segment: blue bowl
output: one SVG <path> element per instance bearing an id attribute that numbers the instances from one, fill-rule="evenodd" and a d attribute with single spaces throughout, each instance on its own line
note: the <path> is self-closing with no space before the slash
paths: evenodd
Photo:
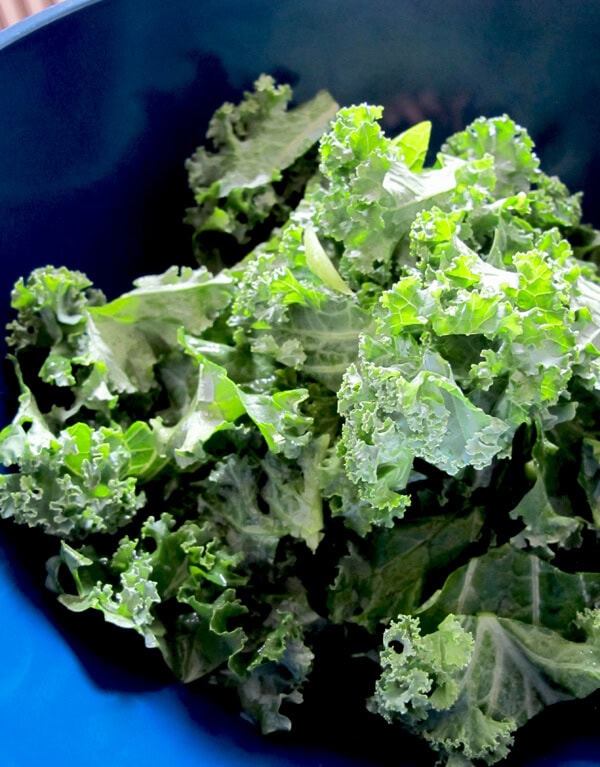
<path id="1" fill-rule="evenodd" d="M 262 71 L 293 83 L 298 102 L 327 87 L 341 104 L 364 100 L 385 105 L 387 125 L 396 129 L 422 118 L 433 118 L 439 140 L 478 115 L 505 111 L 531 130 L 545 169 L 584 193 L 584 218 L 600 226 L 599 169 L 600 3 L 512 0 L 483 3 L 472 0 L 278 0 L 68 0 L 0 34 L 0 323 L 8 321 L 9 292 L 17 277 L 46 262 L 81 269 L 111 297 L 128 288 L 135 277 L 177 263 L 192 263 L 190 232 L 180 222 L 188 197 L 183 161 L 203 139 L 208 117 L 225 99 L 236 99 Z M 0 540 L 0 763 L 4 767 L 29 767 L 34 764 L 95 767 L 231 766 L 358 767 L 423 764 L 425 757 L 405 743 L 395 747 L 383 734 L 355 730 L 336 719 L 334 689 L 329 720 L 288 740 L 265 741 L 233 713 L 198 692 L 174 683 L 156 657 L 103 623 L 68 614 L 43 589 L 44 542 L 4 524 Z M 508 764 L 542 767 L 600 765 L 597 701 L 555 708 L 523 729 Z M 11 415 L 9 385 L 0 383 L 3 422 Z"/>

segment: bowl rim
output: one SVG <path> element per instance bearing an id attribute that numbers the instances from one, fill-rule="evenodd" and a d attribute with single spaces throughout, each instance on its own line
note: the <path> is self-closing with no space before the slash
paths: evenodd
<path id="1" fill-rule="evenodd" d="M 32 33 L 60 19 L 79 11 L 85 7 L 97 4 L 105 0 L 63 0 L 58 3 L 24 18 L 0 31 L 0 51 L 19 42 Z"/>

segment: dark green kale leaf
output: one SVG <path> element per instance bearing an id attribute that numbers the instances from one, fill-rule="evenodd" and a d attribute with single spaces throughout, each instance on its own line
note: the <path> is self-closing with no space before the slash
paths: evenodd
<path id="1" fill-rule="evenodd" d="M 596 573 L 566 574 L 534 556 L 503 547 L 472 561 L 451 575 L 444 586 L 414 616 L 402 615 L 386 629 L 381 657 L 381 672 L 370 707 L 389 721 L 398 720 L 427 740 L 450 764 L 493 763 L 508 755 L 516 729 L 549 704 L 589 695 L 600 683 L 600 614 L 595 607 L 600 593 L 600 575 Z"/>

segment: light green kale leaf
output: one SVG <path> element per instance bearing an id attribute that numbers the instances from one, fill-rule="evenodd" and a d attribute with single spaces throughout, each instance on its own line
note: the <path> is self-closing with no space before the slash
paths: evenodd
<path id="1" fill-rule="evenodd" d="M 232 281 L 224 272 L 214 276 L 204 268 L 192 269 L 188 267 L 178 268 L 174 265 L 161 274 L 144 276 L 135 280 L 134 289 L 101 306 L 89 310 L 95 323 L 114 321 L 114 332 L 127 332 L 128 326 L 134 326 L 140 330 L 157 353 L 162 348 L 174 348 L 177 344 L 178 329 L 183 326 L 189 334 L 198 336 L 211 327 L 231 301 Z"/>
<path id="2" fill-rule="evenodd" d="M 381 107 L 359 105 L 340 109 L 333 124 L 320 141 L 320 171 L 324 181 L 308 188 L 307 198 L 315 207 L 315 226 L 325 236 L 343 245 L 339 268 L 342 275 L 354 290 L 365 282 L 387 287 L 395 271 L 395 252 L 406 235 L 417 212 L 430 207 L 456 187 L 455 171 L 463 162 L 450 157 L 445 165 L 423 171 L 421 159 L 427 150 L 429 131 L 415 128 L 411 134 L 391 139 L 385 135 L 378 122 L 382 113 Z"/>
<path id="3" fill-rule="evenodd" d="M 552 409 L 566 394 L 568 384 L 580 359 L 576 338 L 577 324 L 576 295 L 580 271 L 568 243 L 555 230 L 534 235 L 531 249 L 511 255 L 506 252 L 502 267 L 489 263 L 484 255 L 472 250 L 463 238 L 461 230 L 470 231 L 458 215 L 431 211 L 418 217 L 413 228 L 411 245 L 420 275 L 410 275 L 410 301 L 420 308 L 420 332 L 433 331 L 432 342 L 448 360 L 466 391 L 489 391 L 502 384 L 495 401 L 485 406 L 514 426 L 527 421 L 538 411 L 548 424 L 552 421 Z M 382 300 L 392 318 L 394 332 L 411 332 L 400 313 L 408 298 L 402 281 Z M 451 343 L 462 336 L 472 347 L 471 357 L 452 358 L 458 351 Z M 414 321 L 407 316 L 414 330 Z"/>
<path id="4" fill-rule="evenodd" d="M 40 525 L 47 533 L 65 538 L 80 538 L 96 532 L 114 532 L 130 522 L 145 503 L 145 495 L 138 487 L 138 477 L 154 474 L 162 464 L 152 440 L 142 443 L 137 423 L 126 432 L 116 425 L 94 428 L 81 421 L 54 433 L 39 410 L 29 389 L 24 388 L 20 398 L 20 407 L 13 421 L 0 432 L 0 459 L 12 472 L 0 474 L 0 500 L 1 516 L 32 527 Z"/>
<path id="5" fill-rule="evenodd" d="M 187 222 L 193 225 L 197 234 L 213 231 L 229 233 L 240 243 L 248 242 L 254 229 L 269 220 L 274 224 L 283 223 L 298 200 L 308 180 L 316 171 L 316 162 L 303 162 L 303 158 L 316 143 L 336 113 L 337 106 L 328 93 L 320 92 L 311 100 L 293 109 L 288 109 L 292 93 L 288 85 L 277 86 L 271 77 L 263 75 L 256 81 L 253 92 L 247 93 L 239 105 L 227 103 L 217 110 L 209 125 L 207 136 L 213 148 L 199 147 L 186 164 L 190 188 L 194 194 L 196 206 L 187 211 Z"/>
<path id="6" fill-rule="evenodd" d="M 225 368 L 213 362 L 199 350 L 205 347 L 180 329 L 178 340 L 185 353 L 191 358 L 193 365 L 191 375 L 185 367 L 183 384 L 175 375 L 171 382 L 176 388 L 175 401 L 177 406 L 168 413 L 168 423 L 161 414 L 149 422 L 162 444 L 164 454 L 181 469 L 186 470 L 196 467 L 207 460 L 205 443 L 218 432 L 234 429 L 239 419 L 246 416 L 258 429 L 270 451 L 294 458 L 311 437 L 311 419 L 301 412 L 300 405 L 308 397 L 305 389 L 291 389 L 269 393 L 248 392 L 229 377 Z"/>
<path id="7" fill-rule="evenodd" d="M 75 362 L 92 368 L 92 372 L 80 388 L 88 397 L 98 389 L 97 377 L 107 389 L 115 394 L 144 392 L 156 387 L 155 366 L 159 360 L 177 346 L 177 334 L 180 327 L 185 326 L 189 333 L 200 333 L 210 327 L 231 300 L 231 281 L 225 276 L 213 277 L 205 268 L 193 269 L 172 267 L 161 275 L 143 277 L 136 281 L 134 290 L 97 309 L 89 311 L 87 350 Z"/>
<path id="8" fill-rule="evenodd" d="M 396 365 L 379 365 L 367 359 L 374 347 L 367 339 L 361 346 L 361 360 L 347 370 L 340 393 L 339 409 L 345 420 L 342 429 L 341 449 L 347 475 L 357 487 L 360 497 L 377 508 L 390 510 L 397 516 L 402 516 L 410 501 L 402 492 L 410 482 L 415 459 L 420 458 L 453 476 L 468 466 L 483 468 L 508 447 L 512 435 L 504 422 L 473 404 L 455 381 L 448 363 L 438 354 L 423 355 L 422 367 L 412 379 L 403 374 L 401 358 Z"/>
<path id="9" fill-rule="evenodd" d="M 20 278 L 16 283 L 11 294 L 11 306 L 17 313 L 16 318 L 8 324 L 7 344 L 17 352 L 32 346 L 47 349 L 54 348 L 65 356 L 69 356 L 77 352 L 80 346 L 80 338 L 85 329 L 87 307 L 102 305 L 106 300 L 101 291 L 92 289 L 92 284 L 85 274 L 64 267 L 58 268 L 47 266 L 32 271 L 27 279 Z"/>
<path id="10" fill-rule="evenodd" d="M 581 216 L 581 194 L 571 195 L 565 185 L 555 177 L 550 177 L 541 170 L 539 159 L 534 150 L 534 144 L 526 129 L 517 124 L 506 115 L 492 118 L 479 117 L 464 130 L 454 134 L 442 146 L 440 155 L 456 157 L 468 161 L 470 168 L 478 169 L 477 175 L 472 175 L 468 169 L 462 180 L 467 183 L 453 204 L 454 208 L 473 208 L 465 204 L 468 200 L 477 204 L 485 203 L 475 215 L 478 219 L 490 214 L 497 207 L 488 203 L 499 200 L 504 208 L 509 200 L 509 204 L 518 208 L 520 217 L 531 226 L 538 229 L 557 227 L 567 230 L 579 224 Z"/>
<path id="11" fill-rule="evenodd" d="M 18 318 L 12 323 L 9 341 L 19 355 L 31 348 L 43 349 L 46 355 L 38 373 L 45 383 L 72 388 L 72 403 L 65 408 L 54 408 L 55 416 L 65 421 L 74 416 L 82 407 L 108 412 L 116 406 L 119 395 L 136 395 L 158 388 L 154 368 L 158 361 L 177 345 L 177 331 L 182 324 L 194 333 L 200 333 L 210 327 L 230 301 L 231 281 L 224 275 L 214 277 L 205 269 L 171 268 L 161 275 L 141 277 L 133 290 L 108 303 L 92 289 L 84 275 L 64 269 L 45 268 L 34 271 L 26 281 L 17 283 L 13 295 L 13 307 L 18 310 Z"/>
<path id="12" fill-rule="evenodd" d="M 335 265 L 335 254 L 326 249 L 313 225 L 314 207 L 304 202 L 292 215 L 273 249 L 257 250 L 246 259 L 241 267 L 232 271 L 236 288 L 229 321 L 238 343 L 249 343 L 254 354 L 271 356 L 281 365 L 297 370 L 308 378 L 321 383 L 335 392 L 348 365 L 356 358 L 359 334 L 371 324 L 368 314 L 340 277 Z"/>
<path id="13" fill-rule="evenodd" d="M 539 172 L 539 159 L 535 154 L 533 141 L 525 129 L 517 125 L 505 115 L 497 118 L 479 118 L 473 122 L 463 131 L 456 133 L 445 142 L 441 150 L 442 154 L 448 154 L 467 160 L 478 160 L 490 155 L 494 160 L 495 178 L 494 191 L 496 199 L 529 191 Z"/>
<path id="14" fill-rule="evenodd" d="M 135 552 L 136 542 L 124 537 L 113 557 L 111 564 L 114 571 L 118 572 L 118 582 L 114 583 L 100 579 L 105 569 L 91 548 L 76 550 L 63 541 L 60 555 L 48 561 L 48 586 L 59 593 L 59 601 L 73 612 L 81 612 L 90 609 L 100 610 L 107 622 L 122 628 L 132 629 L 143 637 L 147 648 L 161 648 L 165 627 L 157 617 L 154 608 L 161 601 L 156 582 L 152 579 L 153 569 L 150 554 Z M 63 564 L 68 568 L 78 591 L 77 595 L 63 593 L 59 580 L 59 572 Z"/>

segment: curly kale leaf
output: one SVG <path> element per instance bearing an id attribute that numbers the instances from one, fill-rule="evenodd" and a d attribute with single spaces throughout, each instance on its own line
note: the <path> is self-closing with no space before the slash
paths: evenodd
<path id="1" fill-rule="evenodd" d="M 466 129 L 451 136 L 441 148 L 441 155 L 455 157 L 468 161 L 472 167 L 486 172 L 468 180 L 471 188 L 464 190 L 472 201 L 511 200 L 521 208 L 521 214 L 531 226 L 541 229 L 556 227 L 568 229 L 579 224 L 581 216 L 581 194 L 572 195 L 564 184 L 557 178 L 548 176 L 540 169 L 540 161 L 534 150 L 534 144 L 526 129 L 504 115 L 496 118 L 477 118 Z"/>
<path id="2" fill-rule="evenodd" d="M 86 322 L 86 311 L 89 306 L 101 306 L 106 300 L 101 292 L 92 288 L 92 284 L 85 274 L 62 267 L 57 269 L 49 266 L 34 270 L 27 279 L 20 278 L 14 286 L 11 296 L 11 306 L 17 313 L 16 318 L 7 325 L 8 334 L 7 341 L 10 347 L 18 351 L 31 346 L 50 349 L 57 346 L 64 356 L 72 354 L 78 350 L 80 337 L 84 331 Z"/>
<path id="3" fill-rule="evenodd" d="M 440 356 L 431 354 L 412 380 L 403 374 L 401 365 L 381 366 L 365 358 L 370 351 L 371 341 L 365 339 L 363 358 L 347 371 L 340 394 L 339 407 L 344 419 L 341 448 L 347 474 L 357 487 L 360 497 L 379 509 L 389 511 L 400 518 L 410 503 L 409 497 L 403 492 L 411 480 L 415 458 L 420 458 L 453 476 L 468 465 L 479 469 L 487 466 L 494 457 L 507 449 L 512 435 L 504 422 L 480 409 L 468 399 L 454 380 L 450 366 Z"/>
<path id="4" fill-rule="evenodd" d="M 599 350 L 579 338 L 593 322 L 590 313 L 580 310 L 581 273 L 568 244 L 553 231 L 536 236 L 530 251 L 506 255 L 501 269 L 466 244 L 471 230 L 462 217 L 435 209 L 418 215 L 411 231 L 411 247 L 417 265 L 381 296 L 375 331 L 361 340 L 358 362 L 348 368 L 340 393 L 339 411 L 345 416 L 342 444 L 348 473 L 368 501 L 377 507 L 402 508 L 401 492 L 408 484 L 414 459 L 418 457 L 452 475 L 469 465 L 480 469 L 506 454 L 518 426 L 539 419 L 546 429 L 569 417 L 570 381 L 575 376 L 585 379 L 582 370 L 595 370 Z"/>
<path id="5" fill-rule="evenodd" d="M 246 668 L 240 670 L 241 676 L 238 691 L 242 705 L 246 713 L 259 724 L 263 733 L 291 730 L 292 721 L 281 709 L 283 704 L 299 704 L 303 702 L 302 690 L 311 672 L 315 653 L 307 643 L 306 632 L 318 620 L 318 616 L 309 606 L 306 594 L 299 580 L 292 578 L 286 582 L 287 593 L 283 599 L 277 599 L 263 625 L 264 633 Z"/>
<path id="6" fill-rule="evenodd" d="M 151 421 L 166 454 L 181 470 L 188 470 L 208 460 L 204 444 L 218 432 L 235 429 L 239 419 L 246 418 L 257 428 L 271 452 L 281 453 L 292 459 L 310 441 L 312 420 L 301 412 L 300 406 L 309 393 L 303 389 L 291 389 L 269 393 L 247 391 L 228 376 L 226 369 L 213 362 L 200 351 L 204 347 L 181 329 L 178 338 L 182 348 L 192 361 L 191 374 L 185 376 L 183 383 L 175 379 L 177 405 L 167 414 L 170 423 L 165 423 L 165 415 L 160 415 Z"/>
<path id="7" fill-rule="evenodd" d="M 12 304 L 18 311 L 17 319 L 9 326 L 11 333 L 8 340 L 20 358 L 27 349 L 41 350 L 44 356 L 39 375 L 43 382 L 71 389 L 73 402 L 60 416 L 66 421 L 82 408 L 107 411 L 114 408 L 120 395 L 139 395 L 158 387 L 153 368 L 160 359 L 177 345 L 177 331 L 183 323 L 192 333 L 201 333 L 211 326 L 230 301 L 231 282 L 224 274 L 213 278 L 206 269 L 170 268 L 163 275 L 141 277 L 133 290 L 108 303 L 93 290 L 84 275 L 61 268 L 46 267 L 34 271 L 26 281 L 20 281 L 14 289 Z"/>
<path id="8" fill-rule="evenodd" d="M 250 343 L 253 353 L 272 357 L 281 365 L 297 370 L 304 376 L 337 391 L 344 371 L 357 354 L 359 334 L 369 326 L 370 318 L 338 273 L 334 263 L 336 255 L 327 251 L 313 225 L 314 207 L 304 202 L 294 213 L 271 248 L 255 250 L 232 274 L 235 282 L 235 296 L 229 321 L 238 343 Z"/>
<path id="9" fill-rule="evenodd" d="M 48 561 L 48 586 L 56 591 L 62 592 L 59 582 L 59 573 L 63 564 L 67 567 L 76 585 L 78 595 L 59 593 L 59 601 L 71 610 L 78 613 L 92 608 L 102 612 L 106 621 L 122 628 L 132 629 L 141 635 L 149 648 L 160 647 L 165 628 L 155 614 L 154 606 L 161 601 L 156 582 L 151 578 L 152 572 L 151 556 L 147 553 L 139 554 L 135 551 L 136 542 L 125 538 L 121 542 L 111 560 L 111 568 L 118 576 L 118 582 L 114 583 L 104 579 L 106 566 L 89 546 L 79 550 L 73 548 L 63 541 L 60 555 Z"/>
<path id="10" fill-rule="evenodd" d="M 319 470 L 326 446 L 326 437 L 308 444 L 292 462 L 281 455 L 269 454 L 262 459 L 255 455 L 229 455 L 218 462 L 205 480 L 197 483 L 199 510 L 223 529 L 223 536 L 232 550 L 243 552 L 245 563 L 273 562 L 281 538 L 288 536 L 305 542 L 312 551 L 316 550 L 323 534 L 323 506 L 319 482 Z"/>
<path id="11" fill-rule="evenodd" d="M 39 411 L 29 390 L 25 389 L 21 396 L 21 406 L 13 422 L 0 432 L 0 459 L 12 472 L 0 474 L 0 501 L 1 515 L 31 527 L 40 525 L 47 533 L 67 538 L 79 538 L 95 532 L 114 532 L 131 521 L 145 502 L 144 493 L 138 487 L 137 477 L 152 473 L 162 463 L 150 436 L 140 437 L 145 425 L 134 424 L 126 433 L 118 426 L 94 428 L 83 422 L 79 422 L 54 434 Z"/>
<path id="12" fill-rule="evenodd" d="M 110 558 L 100 556 L 90 545 L 77 550 L 63 542 L 60 555 L 49 562 L 49 580 L 51 587 L 60 593 L 60 601 L 73 611 L 100 610 L 108 622 L 135 630 L 144 636 L 147 645 L 158 647 L 176 674 L 188 681 L 210 672 L 243 646 L 243 633 L 239 627 L 228 630 L 228 621 L 246 612 L 234 595 L 234 589 L 246 580 L 237 570 L 241 556 L 233 554 L 214 536 L 210 526 L 187 521 L 177 525 L 173 516 L 165 512 L 159 519 L 148 517 L 141 526 L 139 539 L 123 538 Z M 159 605 L 173 606 L 161 617 Z M 64 568 L 72 578 L 72 585 L 65 582 Z M 149 551 L 148 540 L 154 544 Z M 76 593 L 69 593 L 74 585 Z"/>
<path id="13" fill-rule="evenodd" d="M 405 616 L 393 623 L 384 635 L 384 649 L 381 656 L 382 670 L 371 707 L 389 721 L 400 720 L 421 736 L 451 764 L 494 763 L 506 757 L 514 740 L 515 730 L 546 706 L 572 698 L 584 697 L 600 687 L 598 664 L 600 653 L 599 617 L 597 610 L 580 614 L 577 621 L 584 634 L 576 642 L 546 628 L 488 614 L 473 616 L 447 616 L 434 632 L 421 636 L 418 618 Z"/>
<path id="14" fill-rule="evenodd" d="M 195 195 L 196 207 L 188 209 L 186 219 L 195 229 L 198 248 L 202 250 L 200 235 L 207 232 L 223 232 L 233 236 L 240 243 L 248 242 L 257 226 L 282 224 L 300 198 L 305 185 L 316 170 L 316 163 L 303 159 L 316 143 L 336 113 L 337 106 L 329 94 L 323 91 L 311 100 L 293 109 L 288 109 L 292 91 L 288 85 L 277 86 L 272 78 L 263 75 L 257 81 L 253 92 L 247 93 L 239 105 L 225 104 L 213 115 L 206 136 L 213 148 L 199 147 L 186 164 L 190 187 Z"/>
<path id="15" fill-rule="evenodd" d="M 63 542 L 60 555 L 50 560 L 48 581 L 66 607 L 76 612 L 92 609 L 100 611 L 107 622 L 136 631 L 143 637 L 147 646 L 158 648 L 177 677 L 187 683 L 204 677 L 235 688 L 247 715 L 259 723 L 264 732 L 290 729 L 290 720 L 280 709 L 284 703 L 299 703 L 302 699 L 302 690 L 312 667 L 313 653 L 306 642 L 305 633 L 319 618 L 310 607 L 302 584 L 293 577 L 278 584 L 272 591 L 257 590 L 252 573 L 242 566 L 243 555 L 233 552 L 220 538 L 211 520 L 186 520 L 178 524 L 171 514 L 165 513 L 159 518 L 149 517 L 141 526 L 139 539 L 123 538 L 110 558 L 100 556 L 90 545 L 78 550 Z"/>
<path id="16" fill-rule="evenodd" d="M 506 547 L 472 561 L 452 575 L 442 589 L 414 616 L 402 616 L 385 631 L 381 660 L 382 671 L 370 706 L 389 721 L 399 720 L 424 738 L 452 764 L 482 761 L 490 765 L 507 756 L 516 729 L 547 706 L 569 699 L 584 697 L 600 687 L 599 657 L 600 653 L 599 614 L 595 607 L 600 581 L 597 574 L 566 574 L 537 558 Z"/>
<path id="17" fill-rule="evenodd" d="M 366 282 L 386 286 L 395 274 L 394 253 L 408 233 L 417 211 L 430 207 L 456 187 L 455 170 L 462 163 L 450 157 L 446 166 L 434 169 L 423 170 L 420 158 L 426 152 L 429 135 L 427 130 L 414 130 L 411 134 L 392 139 L 385 136 L 378 122 L 382 109 L 364 104 L 340 109 L 332 126 L 320 141 L 320 169 L 323 180 L 322 184 L 309 187 L 307 197 L 316 207 L 315 221 L 317 228 L 326 236 L 343 245 L 339 271 L 354 289 Z"/>

